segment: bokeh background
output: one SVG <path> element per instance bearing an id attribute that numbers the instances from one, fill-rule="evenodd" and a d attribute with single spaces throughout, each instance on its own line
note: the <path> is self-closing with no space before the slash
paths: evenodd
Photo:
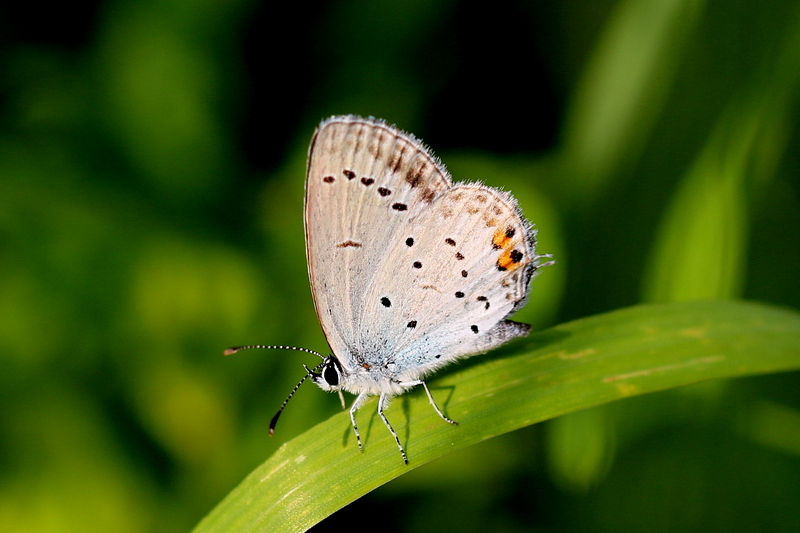
<path id="1" fill-rule="evenodd" d="M 338 399 L 309 386 L 295 395 L 273 439 L 268 438 L 268 421 L 313 357 L 295 352 L 251 351 L 224 358 L 222 349 L 244 343 L 291 344 L 326 351 L 307 284 L 302 225 L 304 158 L 314 128 L 326 115 L 348 113 L 379 116 L 423 138 L 442 158 L 458 180 L 477 180 L 512 190 L 540 231 L 540 249 L 559 260 L 536 280 L 530 305 L 516 316 L 537 328 L 638 303 L 711 298 L 747 298 L 800 309 L 800 90 L 800 5 L 794 0 L 426 0 L 297 2 L 149 0 L 83 0 L 46 4 L 4 2 L 0 8 L 0 532 L 177 532 L 190 530 L 220 499 L 282 443 L 339 410 Z M 333 515 L 315 528 L 397 531 L 800 531 L 800 374 L 792 373 L 705 384 L 632 399 L 566 416 L 488 441 L 414 470 Z"/>

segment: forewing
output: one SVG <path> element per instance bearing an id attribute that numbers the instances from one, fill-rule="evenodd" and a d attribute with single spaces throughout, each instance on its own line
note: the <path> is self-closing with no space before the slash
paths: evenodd
<path id="1" fill-rule="evenodd" d="M 364 362 L 353 358 L 364 356 L 364 336 L 376 335 L 379 340 L 392 333 L 371 327 L 376 305 L 372 299 L 376 276 L 380 276 L 383 284 L 387 273 L 379 274 L 381 268 L 394 268 L 384 262 L 388 251 L 404 240 L 408 221 L 419 215 L 444 191 L 450 187 L 449 177 L 441 165 L 419 141 L 379 120 L 344 116 L 330 118 L 320 125 L 310 147 L 306 186 L 305 207 L 306 248 L 311 287 L 318 316 L 331 348 L 347 369 Z M 379 299 L 377 305 L 386 310 Z"/>

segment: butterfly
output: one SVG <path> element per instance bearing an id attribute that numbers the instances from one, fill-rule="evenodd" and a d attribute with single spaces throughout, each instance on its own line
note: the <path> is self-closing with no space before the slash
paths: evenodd
<path id="1" fill-rule="evenodd" d="M 338 392 L 344 407 L 343 390 L 356 395 L 349 414 L 360 450 L 364 451 L 355 414 L 370 396 L 378 396 L 378 414 L 394 438 L 404 463 L 409 464 L 406 451 L 385 413 L 391 398 L 422 385 L 434 410 L 446 423 L 457 424 L 440 411 L 424 378 L 457 359 L 485 352 L 528 333 L 530 326 L 505 319 L 526 303 L 530 290 L 530 281 L 540 268 L 554 263 L 536 252 L 536 233 L 510 194 L 479 183 L 453 183 L 445 167 L 421 141 L 379 119 L 347 115 L 328 118 L 316 130 L 309 149 L 305 194 L 305 235 L 309 277 L 317 315 L 332 352 L 328 357 L 304 348 L 269 346 L 246 346 L 228 349 L 225 354 L 252 347 L 296 349 L 318 355 L 323 361 L 310 370 L 294 388 L 270 424 L 270 434 L 288 401 L 308 377 L 325 391 Z"/>

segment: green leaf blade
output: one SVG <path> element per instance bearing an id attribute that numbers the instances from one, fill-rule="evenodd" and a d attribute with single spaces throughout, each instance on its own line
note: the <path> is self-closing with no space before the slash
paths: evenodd
<path id="1" fill-rule="evenodd" d="M 639 306 L 567 323 L 532 335 L 528 339 L 488 356 L 480 356 L 449 375 L 431 381 L 430 388 L 447 415 L 459 422 L 458 428 L 443 422 L 430 407 L 423 392 L 415 392 L 397 399 L 387 413 L 409 454 L 410 466 L 404 466 L 391 436 L 376 415 L 374 400 L 359 411 L 365 450 L 359 453 L 346 412 L 334 416 L 285 444 L 226 497 L 196 528 L 196 532 L 304 531 L 357 498 L 416 467 L 452 451 L 516 429 L 574 411 L 641 394 L 708 380 L 800 369 L 800 314 L 757 304 L 734 302 L 686 302 L 663 305 Z"/>

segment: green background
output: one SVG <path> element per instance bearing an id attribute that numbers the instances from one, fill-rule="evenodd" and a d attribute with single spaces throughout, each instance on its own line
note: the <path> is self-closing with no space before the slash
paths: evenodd
<path id="1" fill-rule="evenodd" d="M 222 349 L 244 343 L 288 344 L 326 351 L 307 284 L 302 225 L 302 193 L 306 149 L 316 123 L 331 114 L 378 115 L 419 136 L 442 158 L 457 180 L 478 180 L 512 191 L 540 232 L 540 249 L 558 260 L 535 281 L 531 301 L 515 318 L 539 328 L 639 303 L 744 298 L 800 309 L 800 132 L 797 127 L 800 72 L 800 5 L 795 1 L 650 0 L 514 2 L 363 0 L 277 5 L 249 2 L 174 2 L 105 1 L 52 7 L 7 5 L 0 12 L 0 531 L 187 531 L 279 445 L 341 410 L 337 398 L 307 385 L 292 400 L 273 439 L 267 436 L 269 419 L 314 358 L 295 352 L 244 352 L 225 359 Z M 402 476 L 319 523 L 315 531 L 342 527 L 391 531 L 744 531 L 800 531 L 800 375 L 790 374 L 711 382 L 580 411 L 463 449 Z"/>

